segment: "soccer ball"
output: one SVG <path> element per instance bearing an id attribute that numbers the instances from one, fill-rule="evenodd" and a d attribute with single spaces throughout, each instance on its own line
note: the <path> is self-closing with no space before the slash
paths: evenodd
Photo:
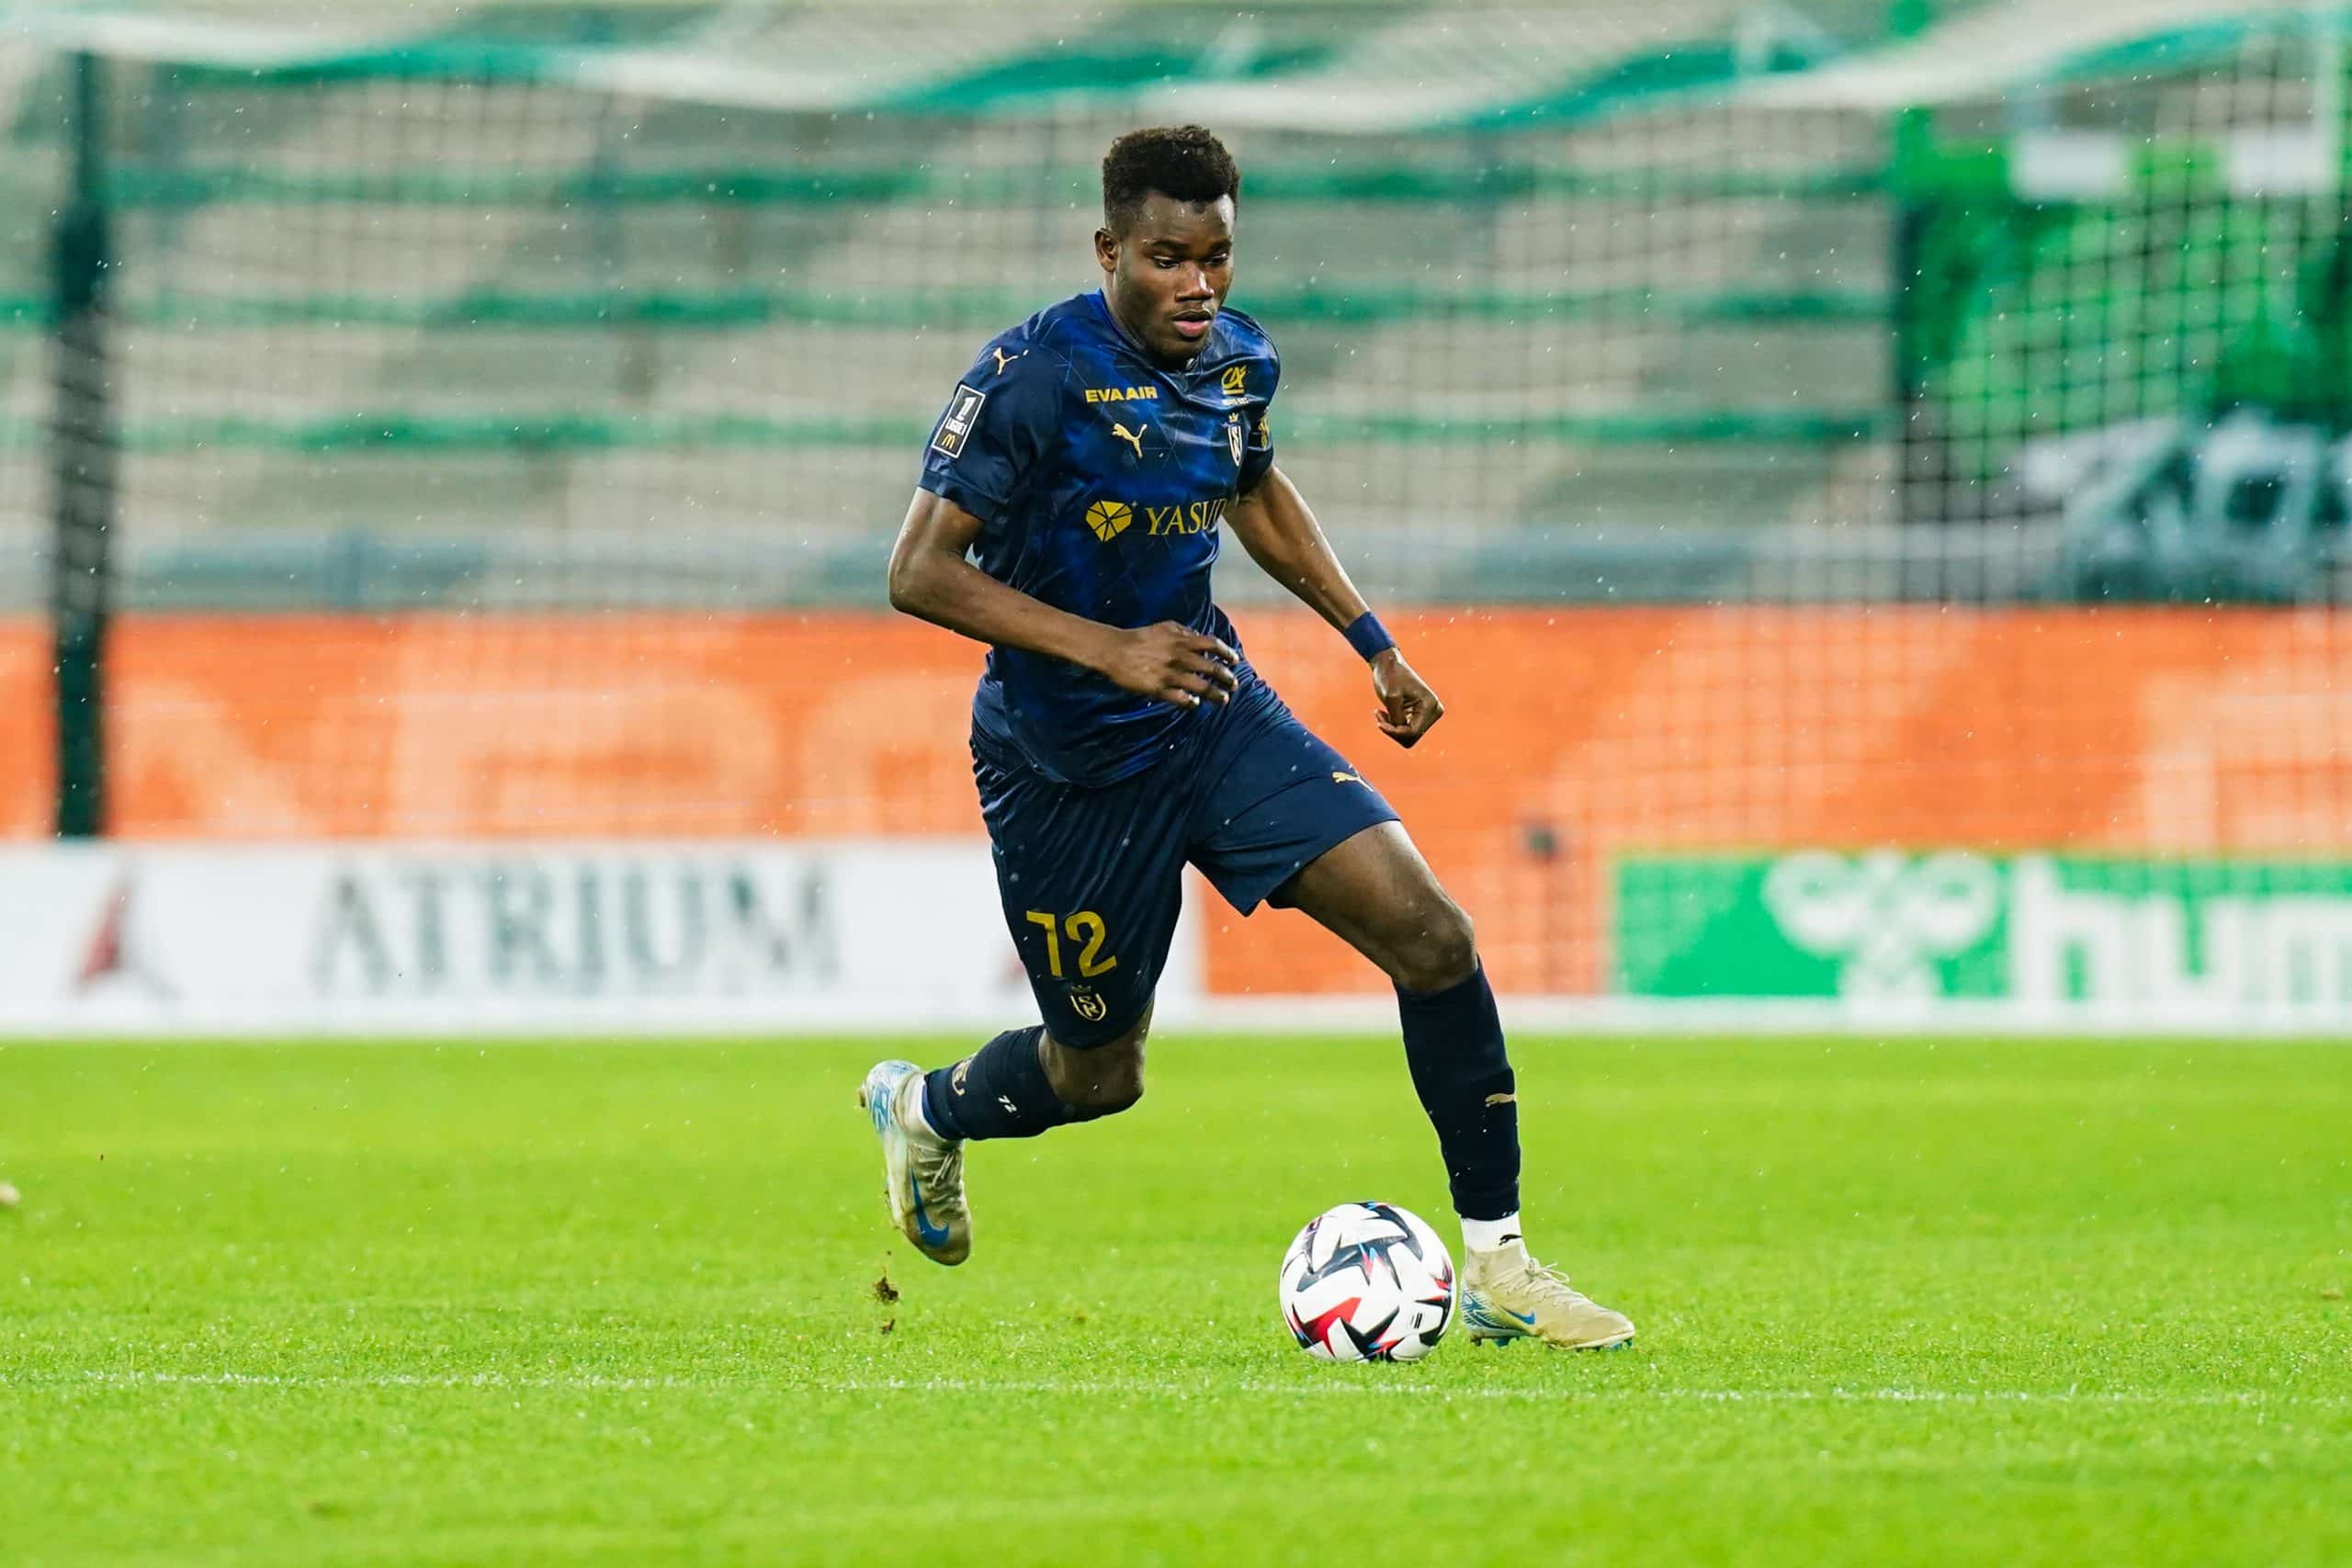
<path id="1" fill-rule="evenodd" d="M 1320 1360 L 1418 1360 L 1434 1348 L 1453 1315 L 1456 1282 L 1450 1256 L 1431 1227 L 1408 1211 L 1383 1202 L 1350 1202 L 1334 1207 L 1309 1222 L 1295 1237 L 1282 1261 L 1278 1301 L 1283 1319 L 1300 1347 Z"/>

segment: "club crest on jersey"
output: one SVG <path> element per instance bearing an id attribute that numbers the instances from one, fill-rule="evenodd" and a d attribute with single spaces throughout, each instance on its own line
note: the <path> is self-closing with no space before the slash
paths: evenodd
<path id="1" fill-rule="evenodd" d="M 1226 368 L 1221 374 L 1221 389 L 1228 401 L 1241 401 L 1247 398 L 1247 367 L 1243 365 L 1234 365 Z"/>
<path id="2" fill-rule="evenodd" d="M 934 434 L 931 448 L 953 459 L 960 454 L 985 402 L 985 393 L 966 384 L 959 383 Z"/>
<path id="3" fill-rule="evenodd" d="M 1240 416 L 1237 413 L 1228 416 L 1226 432 L 1228 448 L 1234 462 L 1238 466 L 1243 460 L 1245 434 Z"/>

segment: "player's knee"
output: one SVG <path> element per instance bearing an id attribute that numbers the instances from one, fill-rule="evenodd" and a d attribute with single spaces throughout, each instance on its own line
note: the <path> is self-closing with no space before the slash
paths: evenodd
<path id="1" fill-rule="evenodd" d="M 1476 964 L 1476 931 L 1468 914 L 1442 896 L 1415 921 L 1396 948 L 1389 969 L 1392 980 L 1404 990 L 1416 993 L 1431 993 L 1447 989 L 1470 976 Z"/>
<path id="2" fill-rule="evenodd" d="M 1145 1090 L 1141 1060 L 1106 1064 L 1084 1088 L 1080 1103 L 1083 1108 L 1105 1115 L 1117 1113 L 1131 1108 L 1140 1100 Z"/>
<path id="3" fill-rule="evenodd" d="M 1133 1107 L 1142 1097 L 1144 1087 L 1144 1057 L 1140 1032 L 1134 1038 L 1088 1051 L 1054 1045 L 1047 1056 L 1048 1077 L 1057 1097 L 1066 1104 L 1092 1117 L 1114 1114 Z"/>
<path id="4" fill-rule="evenodd" d="M 1128 1110 L 1140 1100 L 1144 1090 L 1143 1066 L 1139 1054 L 1087 1053 L 1070 1080 L 1066 1103 L 1096 1115 L 1111 1115 Z"/>

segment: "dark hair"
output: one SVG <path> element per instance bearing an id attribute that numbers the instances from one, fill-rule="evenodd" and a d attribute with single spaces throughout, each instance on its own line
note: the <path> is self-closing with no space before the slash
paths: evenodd
<path id="1" fill-rule="evenodd" d="M 1241 175 L 1230 153 L 1214 133 L 1199 125 L 1140 129 L 1117 138 L 1102 163 L 1104 222 L 1113 233 L 1124 233 L 1137 214 L 1148 194 L 1154 191 L 1185 202 L 1212 202 L 1221 197 L 1238 197 Z"/>

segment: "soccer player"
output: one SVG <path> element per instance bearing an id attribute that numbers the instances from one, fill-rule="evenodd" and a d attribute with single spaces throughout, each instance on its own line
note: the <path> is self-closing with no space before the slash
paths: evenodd
<path id="1" fill-rule="evenodd" d="M 917 1249 L 944 1265 L 963 1262 L 972 1247 L 963 1151 L 971 1141 L 1026 1137 L 1129 1109 L 1142 1094 L 1145 1042 L 1189 861 L 1245 916 L 1262 903 L 1300 908 L 1371 959 L 1396 985 L 1409 1075 L 1439 1139 L 1464 1240 L 1464 1319 L 1472 1337 L 1597 1349 L 1630 1342 L 1634 1326 L 1532 1258 L 1521 1235 L 1515 1078 L 1469 919 L 1443 891 L 1386 802 L 1340 754 L 1299 722 L 1244 659 L 1235 629 L 1209 595 L 1224 530 L 1367 660 L 1380 733 L 1409 749 L 1439 720 L 1443 708 L 1351 584 L 1300 493 L 1276 466 L 1268 412 L 1282 370 L 1273 344 L 1252 319 L 1229 308 L 1238 170 L 1213 133 L 1193 126 L 1137 130 L 1115 141 L 1102 164 L 1103 224 L 1092 241 L 1103 286 L 1052 305 L 986 345 L 937 423 L 888 572 L 892 605 L 989 646 L 969 739 L 1006 919 L 1044 1019 L 999 1035 L 964 1060 L 926 1073 L 904 1060 L 876 1065 L 858 1096 L 882 1141 L 892 1218 Z"/>

